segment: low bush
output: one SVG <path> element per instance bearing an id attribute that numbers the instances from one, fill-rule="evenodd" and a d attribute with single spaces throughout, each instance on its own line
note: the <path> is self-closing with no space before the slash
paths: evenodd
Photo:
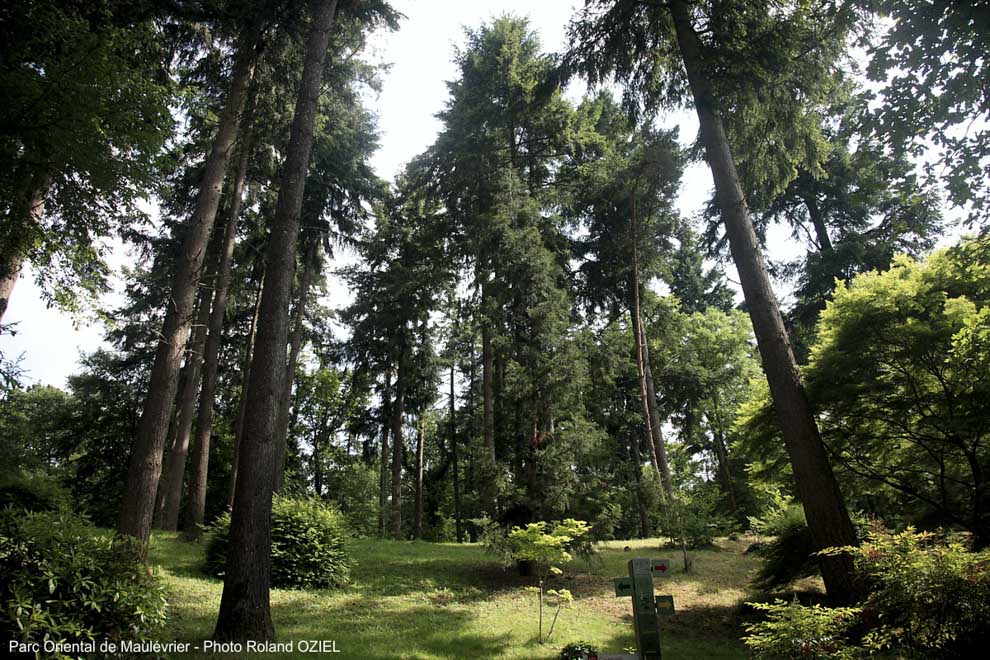
<path id="1" fill-rule="evenodd" d="M 25 643 L 50 641 L 60 644 L 150 639 L 165 621 L 167 605 L 164 581 L 141 559 L 141 548 L 136 541 L 103 535 L 78 517 L 65 512 L 29 512 L 7 508 L 0 516 L 0 637 Z"/>
<path id="2" fill-rule="evenodd" d="M 765 518 L 760 528 L 760 533 L 774 537 L 760 548 L 759 553 L 764 561 L 753 581 L 757 587 L 768 590 L 782 587 L 799 578 L 815 575 L 819 571 L 818 561 L 814 554 L 816 549 L 802 509 L 800 505 L 792 504 Z"/>
<path id="3" fill-rule="evenodd" d="M 870 592 L 864 607 L 870 629 L 864 639 L 864 646 L 873 652 L 892 652 L 907 656 L 968 658 L 982 656 L 990 632 L 990 551 L 971 552 L 961 543 L 940 541 L 932 533 L 918 533 L 910 528 L 894 535 L 879 526 L 873 526 L 865 543 L 858 547 L 844 549 L 853 553 L 857 568 Z"/>
<path id="4" fill-rule="evenodd" d="M 797 658 L 831 658 L 844 659 L 860 657 L 861 651 L 850 641 L 850 632 L 857 622 L 860 610 L 856 608 L 826 608 L 819 605 L 804 606 L 795 601 L 789 604 L 779 599 L 772 603 L 749 603 L 757 609 L 766 612 L 766 620 L 745 625 L 748 635 L 743 639 L 754 657 L 777 660 L 789 660 Z"/>
<path id="5" fill-rule="evenodd" d="M 291 588 L 333 588 L 345 584 L 349 577 L 351 561 L 344 547 L 349 535 L 344 517 L 335 506 L 316 499 L 276 496 L 273 501 L 272 520 L 272 559 L 271 578 L 273 586 Z M 225 513 L 210 527 L 207 539 L 206 569 L 209 574 L 220 577 L 224 574 L 229 543 L 230 513 Z"/>

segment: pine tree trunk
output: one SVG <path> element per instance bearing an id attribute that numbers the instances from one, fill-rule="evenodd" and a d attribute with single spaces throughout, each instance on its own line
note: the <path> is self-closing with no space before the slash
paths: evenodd
<path id="1" fill-rule="evenodd" d="M 177 376 L 189 328 L 197 286 L 221 194 L 221 190 L 240 121 L 245 98 L 253 76 L 256 56 L 255 47 L 259 37 L 258 30 L 252 28 L 241 35 L 225 107 L 219 121 L 212 149 L 206 163 L 194 212 L 189 221 L 173 280 L 161 338 L 156 353 L 141 419 L 131 454 L 126 487 L 117 528 L 118 534 L 133 536 L 146 543 L 149 539 L 155 498 L 162 466 L 162 456 L 170 411 L 177 387 Z"/>
<path id="2" fill-rule="evenodd" d="M 404 446 L 402 434 L 403 427 L 405 385 L 405 375 L 404 357 L 400 355 L 396 381 L 396 392 L 392 407 L 391 425 L 392 435 L 391 486 L 391 517 L 390 522 L 392 538 L 398 540 L 402 539 L 402 533 L 401 510 L 402 506 L 401 495 L 402 457 Z"/>
<path id="3" fill-rule="evenodd" d="M 279 187 L 279 194 L 266 257 L 266 280 L 262 296 L 259 327 L 247 394 L 248 403 L 241 446 L 240 467 L 230 528 L 230 539 L 224 584 L 214 638 L 221 641 L 271 640 L 275 635 L 270 610 L 271 513 L 277 446 L 275 423 L 286 374 L 285 354 L 291 287 L 303 194 L 314 136 L 314 127 L 323 71 L 337 0 L 320 0 L 314 4 L 310 29 L 306 39 L 303 71 Z"/>
<path id="4" fill-rule="evenodd" d="M 161 529 L 172 532 L 177 529 L 181 503 L 181 497 L 196 403 L 196 395 L 200 385 L 200 377 L 204 346 L 209 322 L 211 290 L 203 288 L 200 293 L 200 299 L 196 321 L 186 357 L 189 365 L 188 378 L 184 383 L 178 404 L 178 415 L 174 444 L 165 464 L 164 478 L 158 488 L 165 493 L 162 499 Z"/>
<path id="5" fill-rule="evenodd" d="M 449 427 L 453 473 L 453 491 L 455 526 L 455 536 L 458 543 L 463 542 L 463 534 L 461 516 L 461 504 L 457 438 L 456 426 L 455 379 L 455 365 L 452 359 L 450 370 L 449 397 Z"/>
<path id="6" fill-rule="evenodd" d="M 50 173 L 46 170 L 40 170 L 27 178 L 26 186 L 3 223 L 5 227 L 0 232 L 0 322 L 2 322 L 14 287 L 19 277 L 23 262 L 35 234 L 39 231 L 46 198 L 52 182 Z"/>
<path id="7" fill-rule="evenodd" d="M 649 347 L 645 331 L 645 326 L 640 315 L 641 346 L 647 395 L 647 401 L 649 409 L 651 437 L 657 457 L 657 462 L 659 467 L 662 487 L 669 500 L 673 495 L 673 488 L 670 468 L 662 432 L 662 424 L 658 410 L 658 403 L 649 352 Z"/>
<path id="8" fill-rule="evenodd" d="M 241 442 L 243 435 L 247 404 L 247 386 L 250 375 L 254 343 L 259 319 L 261 299 L 263 288 L 263 280 L 256 293 L 256 298 L 250 327 L 247 339 L 244 362 L 241 372 L 241 394 L 238 413 L 235 423 L 235 432 L 230 481 L 228 490 L 227 509 L 232 511 L 236 486 Z"/>
<path id="9" fill-rule="evenodd" d="M 776 412 L 791 462 L 798 491 L 815 545 L 820 548 L 857 544 L 856 535 L 800 379 L 799 373 L 766 269 L 713 93 L 705 74 L 706 69 L 698 37 L 691 23 L 690 4 L 684 0 L 670 0 L 670 8 L 680 48 L 699 119 L 701 136 L 716 188 L 716 195 L 754 329 Z M 829 599 L 834 604 L 853 603 L 858 591 L 851 556 L 833 556 L 821 559 L 822 572 Z"/>
<path id="10" fill-rule="evenodd" d="M 630 287 L 631 297 L 630 306 L 634 351 L 634 359 L 636 364 L 644 435 L 649 451 L 650 463 L 658 479 L 662 481 L 662 476 L 652 432 L 651 418 L 643 355 L 641 324 L 637 278 L 632 274 Z"/>
<path id="11" fill-rule="evenodd" d="M 423 420 L 420 418 L 417 430 L 417 438 L 416 461 L 415 469 L 416 473 L 415 495 L 414 530 L 414 538 L 418 539 L 422 539 L 423 517 L 423 506 L 424 494 L 423 490 L 424 464 L 424 441 Z"/>
<path id="12" fill-rule="evenodd" d="M 318 242 L 314 236 L 304 254 L 297 299 L 293 317 L 293 327 L 289 343 L 290 349 L 285 381 L 279 405 L 276 429 L 277 451 L 277 461 L 275 469 L 275 490 L 279 491 L 283 487 L 287 447 L 287 440 L 290 423 L 290 411 L 292 400 L 292 392 L 295 373 L 301 349 L 307 299 L 314 269 Z"/>
<path id="13" fill-rule="evenodd" d="M 493 518 L 496 513 L 496 502 L 497 496 L 495 480 L 496 465 L 495 450 L 494 374 L 494 353 L 492 343 L 492 335 L 488 319 L 482 322 L 482 373 L 483 435 L 484 451 L 477 474 L 481 482 L 478 487 L 482 511 Z"/>
<path id="14" fill-rule="evenodd" d="M 389 437 L 391 422 L 391 365 L 385 369 L 385 376 L 381 407 L 382 413 L 382 430 L 380 458 L 379 501 L 379 514 L 378 527 L 379 535 L 384 538 L 386 534 L 386 526 L 388 503 L 389 481 Z"/>
<path id="15" fill-rule="evenodd" d="M 247 105 L 249 117 L 242 131 L 240 152 L 231 188 L 229 205 L 214 283 L 213 301 L 209 321 L 209 331 L 204 350 L 204 367 L 197 419 L 192 465 L 192 473 L 189 481 L 183 529 L 186 539 L 199 538 L 205 517 L 206 498 L 212 428 L 220 349 L 222 344 L 227 297 L 231 278 L 231 268 L 244 189 L 252 144 L 253 123 L 250 117 L 255 104 L 256 87 L 253 87 Z"/>

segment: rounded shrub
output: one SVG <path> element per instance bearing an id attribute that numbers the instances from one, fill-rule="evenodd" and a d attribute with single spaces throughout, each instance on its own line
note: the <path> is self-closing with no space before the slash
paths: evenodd
<path id="1" fill-rule="evenodd" d="M 103 535 L 80 518 L 66 512 L 31 512 L 9 508 L 0 513 L 0 637 L 25 643 L 50 641 L 59 644 L 82 644 L 106 640 L 118 642 L 150 639 L 165 621 L 167 609 L 165 582 L 142 560 L 141 548 L 136 541 Z"/>
<path id="2" fill-rule="evenodd" d="M 15 471 L 0 475 L 0 510 L 9 506 L 18 509 L 32 511 L 50 511 L 69 510 L 71 499 L 67 491 L 51 477 L 45 474 L 19 471 Z"/>
<path id="3" fill-rule="evenodd" d="M 272 559 L 271 578 L 273 586 L 289 588 L 333 588 L 345 584 L 349 576 L 351 561 L 344 547 L 349 534 L 344 516 L 332 505 L 316 499 L 276 496 L 273 501 L 272 520 Z M 220 577 L 224 574 L 230 534 L 230 513 L 225 513 L 210 528 L 207 539 L 206 569 L 209 574 Z"/>

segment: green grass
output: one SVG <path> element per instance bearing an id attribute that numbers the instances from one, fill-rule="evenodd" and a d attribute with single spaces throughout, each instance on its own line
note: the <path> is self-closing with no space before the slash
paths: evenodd
<path id="1" fill-rule="evenodd" d="M 682 573 L 679 552 L 658 549 L 658 540 L 611 542 L 602 546 L 598 558 L 573 561 L 555 586 L 571 589 L 576 601 L 561 613 L 552 641 L 538 645 L 536 596 L 524 590 L 533 581 L 499 565 L 480 546 L 371 540 L 355 540 L 350 547 L 356 562 L 350 587 L 334 591 L 272 590 L 272 611 L 278 640 L 336 640 L 337 658 L 384 659 L 496 658 L 555 659 L 564 643 L 586 639 L 603 651 L 619 652 L 634 645 L 629 598 L 614 598 L 612 578 L 627 574 L 626 561 L 633 556 L 665 557 L 674 560 L 674 576 L 656 580 L 658 593 L 674 594 L 677 615 L 661 620 L 665 658 L 743 658 L 746 654 L 739 638 L 739 604 L 747 597 L 746 584 L 758 561 L 742 553 L 745 541 L 721 541 L 716 549 L 692 552 L 693 573 Z M 157 533 L 152 542 L 152 561 L 161 567 L 173 591 L 169 623 L 162 637 L 196 644 L 211 637 L 223 583 L 201 574 L 204 545 L 180 542 L 175 534 Z M 319 657 L 319 655 L 264 654 L 255 657 Z"/>

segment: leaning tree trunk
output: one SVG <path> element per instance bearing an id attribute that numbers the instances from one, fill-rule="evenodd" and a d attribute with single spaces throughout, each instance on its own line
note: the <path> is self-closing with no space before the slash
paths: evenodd
<path id="1" fill-rule="evenodd" d="M 235 421 L 233 453 L 231 463 L 231 473 L 227 501 L 227 509 L 232 510 L 236 488 L 241 441 L 243 436 L 244 424 L 247 410 L 247 386 L 250 374 L 253 355 L 253 351 L 260 311 L 261 297 L 263 290 L 263 273 L 262 280 L 257 291 L 252 318 L 246 344 L 244 363 L 241 373 L 241 393 L 238 414 Z"/>
<path id="2" fill-rule="evenodd" d="M 298 294 L 294 312 L 293 325 L 289 343 L 290 348 L 285 380 L 283 385 L 276 423 L 276 443 L 275 490 L 280 491 L 284 483 L 284 476 L 287 448 L 287 441 L 290 424 L 290 413 L 294 377 L 301 349 L 306 304 L 315 264 L 318 241 L 314 236 L 304 253 Z"/>
<path id="3" fill-rule="evenodd" d="M 754 329 L 776 412 L 812 537 L 817 548 L 857 545 L 857 538 L 803 387 L 787 334 L 769 279 L 713 92 L 707 77 L 699 38 L 691 22 L 690 5 L 686 0 L 671 0 L 669 5 L 700 124 L 701 136 L 716 188 L 716 195 Z M 830 601 L 837 604 L 853 602 L 858 592 L 852 559 L 848 554 L 820 558 L 823 577 Z"/>
<path id="4" fill-rule="evenodd" d="M 13 289 L 19 277 L 25 256 L 40 225 L 44 210 L 45 200 L 52 183 L 51 176 L 47 169 L 43 169 L 26 178 L 26 185 L 4 221 L 4 227 L 0 234 L 0 288 L 0 321 L 2 321 L 8 306 Z"/>
<path id="5" fill-rule="evenodd" d="M 253 127 L 250 112 L 254 108 L 255 86 L 252 90 L 248 104 L 249 118 L 242 131 L 239 157 L 229 196 L 229 205 L 215 277 L 212 308 L 209 320 L 209 334 L 205 345 L 203 374 L 196 425 L 196 434 L 193 452 L 192 471 L 188 486 L 187 499 L 183 527 L 185 538 L 194 539 L 200 536 L 205 513 L 209 459 L 219 359 L 226 308 L 226 303 L 231 277 L 231 267 L 244 188 L 251 151 Z"/>
<path id="6" fill-rule="evenodd" d="M 195 295 L 205 256 L 207 242 L 212 229 L 230 156 L 241 118 L 245 97 L 253 77 L 259 31 L 253 28 L 244 32 L 241 37 L 224 110 L 220 118 L 212 149 L 206 162 L 194 211 L 188 223 L 172 284 L 163 329 L 156 353 L 145 403 L 131 454 L 126 487 L 117 527 L 118 534 L 133 536 L 146 543 L 149 538 L 156 493 L 161 470 L 162 456 L 170 411 L 177 387 L 177 376 L 188 331 Z"/>
<path id="7" fill-rule="evenodd" d="M 179 410 L 174 441 L 165 463 L 164 478 L 158 488 L 162 491 L 161 504 L 160 528 L 167 531 L 177 530 L 181 501 L 181 497 L 196 403 L 196 395 L 199 388 L 203 353 L 209 321 L 211 291 L 204 288 L 201 292 L 198 312 L 192 340 L 189 345 L 186 359 L 188 363 L 188 376 L 183 386 L 178 405 Z"/>
<path id="8" fill-rule="evenodd" d="M 279 187 L 279 194 L 266 257 L 266 280 L 262 297 L 259 327 L 247 394 L 248 402 L 241 448 L 240 467 L 230 528 L 230 538 L 224 584 L 214 638 L 223 641 L 270 640 L 275 636 L 270 610 L 271 512 L 277 444 L 275 424 L 286 368 L 285 354 L 290 296 L 304 187 L 314 136 L 314 127 L 323 71 L 337 0 L 318 0 L 313 7 L 312 23 L 306 40 L 303 71 Z"/>
<path id="9" fill-rule="evenodd" d="M 391 533 L 393 538 L 398 540 L 402 538 L 401 510 L 401 492 L 402 458 L 404 443 L 402 438 L 405 388 L 405 368 L 403 364 L 404 358 L 400 357 L 397 372 L 395 397 L 392 403 L 391 420 L 392 443 L 391 478 Z"/>
<path id="10" fill-rule="evenodd" d="M 636 366 L 644 433 L 649 451 L 650 463 L 658 479 L 662 480 L 662 473 L 659 465 L 656 445 L 653 440 L 648 388 L 647 388 L 643 355 L 640 309 L 638 294 L 639 289 L 636 277 L 632 274 L 630 288 L 631 294 L 630 309 L 634 350 L 634 357 Z"/>

